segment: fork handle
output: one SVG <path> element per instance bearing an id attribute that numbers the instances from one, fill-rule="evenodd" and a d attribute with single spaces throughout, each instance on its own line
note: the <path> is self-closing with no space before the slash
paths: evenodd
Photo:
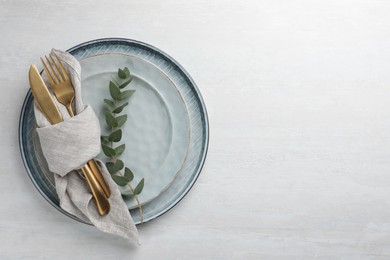
<path id="1" fill-rule="evenodd" d="M 87 162 L 87 163 L 91 170 L 94 175 L 107 198 L 109 198 L 111 194 L 110 188 L 108 186 L 95 160 L 93 159 L 92 159 Z"/>
<path id="2" fill-rule="evenodd" d="M 87 163 L 95 178 L 96 178 L 106 197 L 109 198 L 111 194 L 110 188 L 108 186 L 101 173 L 100 169 L 96 163 L 94 159 L 90 160 Z M 71 117 L 74 117 L 74 113 L 72 107 L 72 103 L 68 104 L 67 103 L 66 107 Z"/>
<path id="3" fill-rule="evenodd" d="M 93 196 L 96 202 L 99 214 L 102 216 L 104 216 L 108 214 L 110 210 L 110 205 L 108 200 L 99 184 L 99 182 L 97 181 L 88 165 L 86 164 L 81 169 L 84 175 L 91 190 Z"/>
<path id="4" fill-rule="evenodd" d="M 74 113 L 72 107 L 72 101 L 71 103 L 66 105 L 66 107 L 68 111 L 68 112 L 72 118 L 73 116 L 74 118 Z"/>

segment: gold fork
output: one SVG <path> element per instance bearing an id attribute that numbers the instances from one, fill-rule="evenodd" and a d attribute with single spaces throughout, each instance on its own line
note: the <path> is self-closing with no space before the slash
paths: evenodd
<path id="1" fill-rule="evenodd" d="M 74 115 L 72 104 L 75 97 L 75 92 L 72 83 L 68 74 L 58 56 L 55 51 L 54 54 L 59 65 L 55 62 L 52 55 L 49 55 L 50 61 L 45 55 L 46 60 L 52 70 L 52 74 L 48 69 L 46 64 L 42 58 L 41 59 L 46 72 L 48 72 L 47 74 L 54 93 L 58 101 L 66 107 L 70 115 L 73 117 Z M 91 159 L 88 164 L 95 175 L 103 190 L 108 199 L 110 196 L 110 190 L 103 177 L 95 161 Z"/>
<path id="2" fill-rule="evenodd" d="M 50 59 L 45 55 L 46 62 L 41 58 L 42 63 L 45 69 L 45 71 L 49 79 L 50 84 L 56 97 L 58 101 L 66 107 L 71 117 L 75 116 L 74 115 L 72 104 L 75 97 L 75 92 L 69 76 L 64 67 L 57 54 L 54 51 L 54 54 L 59 65 L 55 62 L 52 55 L 49 55 Z M 106 199 L 110 197 L 111 192 L 102 175 L 99 168 L 94 160 L 89 160 L 87 164 L 82 167 L 82 171 L 85 176 L 97 203 L 100 215 L 104 215 L 108 214 L 110 207 L 108 200 Z M 100 193 L 103 193 L 104 197 L 103 199 Z M 48 68 L 47 63 L 51 69 L 51 72 Z M 97 183 L 99 185 L 93 185 L 93 183 Z"/>

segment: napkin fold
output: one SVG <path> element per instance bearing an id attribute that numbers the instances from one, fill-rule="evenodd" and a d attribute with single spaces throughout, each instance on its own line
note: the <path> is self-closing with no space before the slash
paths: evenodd
<path id="1" fill-rule="evenodd" d="M 109 199 L 111 209 L 108 215 L 104 216 L 99 216 L 96 204 L 93 198 L 88 185 L 79 169 L 89 160 L 96 157 L 100 151 L 100 135 L 101 133 L 99 121 L 91 107 L 84 105 L 81 96 L 81 68 L 79 63 L 71 54 L 53 49 L 51 54 L 55 51 L 64 65 L 72 81 L 75 91 L 75 107 L 76 115 L 71 118 L 64 106 L 58 102 L 54 96 L 53 97 L 63 117 L 64 121 L 52 126 L 35 103 L 34 109 L 36 121 L 38 126 L 37 131 L 41 144 L 42 151 L 47 161 L 50 170 L 54 173 L 56 190 L 60 200 L 60 204 L 61 208 L 85 221 L 90 222 L 102 231 L 124 237 L 133 241 L 139 243 L 138 232 L 128 209 L 120 194 L 118 187 L 113 181 L 106 167 L 101 161 L 97 160 L 97 163 L 100 168 L 104 178 L 111 190 L 111 195 Z M 45 75 L 43 77 L 47 86 L 50 86 Z"/>

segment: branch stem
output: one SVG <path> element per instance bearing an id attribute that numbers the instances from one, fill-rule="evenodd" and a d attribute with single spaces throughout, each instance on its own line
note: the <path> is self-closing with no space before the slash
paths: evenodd
<path id="1" fill-rule="evenodd" d="M 142 225 L 143 223 L 143 213 L 141 204 L 138 198 L 137 194 L 134 193 L 134 190 L 131 185 L 129 181 L 127 184 L 127 185 L 130 189 L 133 194 L 136 201 L 137 202 L 140 214 L 140 219 Z M 118 157 L 117 156 L 113 156 L 112 159 L 114 163 L 115 165 L 118 159 Z M 118 129 L 116 127 L 112 127 L 111 130 L 111 132 L 113 132 Z M 120 171 L 118 171 L 119 175 L 123 177 L 125 175 Z M 114 149 L 113 147 L 113 143 L 111 140 L 110 144 L 110 148 Z M 114 101 L 115 106 L 116 106 L 118 101 L 115 98 Z M 116 113 L 112 113 L 113 117 L 116 118 Z"/>

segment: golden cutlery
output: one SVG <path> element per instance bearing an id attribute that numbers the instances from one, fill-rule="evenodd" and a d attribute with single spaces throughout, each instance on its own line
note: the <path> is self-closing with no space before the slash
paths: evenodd
<path id="1" fill-rule="evenodd" d="M 56 97 L 58 101 L 66 107 L 72 118 L 74 115 L 72 104 L 75 97 L 75 92 L 70 78 L 67 72 L 55 51 L 54 53 L 55 57 L 58 63 L 56 63 L 52 55 L 49 55 L 50 59 L 45 55 L 46 62 L 41 58 L 42 63 L 45 69 L 45 71 L 49 79 L 50 84 Z M 92 171 L 108 199 L 110 197 L 111 193 L 109 188 L 103 177 L 101 172 L 95 161 L 93 159 L 87 162 L 88 166 Z M 48 65 L 51 69 L 51 72 L 48 68 Z"/>
<path id="2" fill-rule="evenodd" d="M 41 110 L 45 116 L 52 125 L 62 122 L 63 120 L 62 116 L 49 91 L 39 73 L 35 65 L 31 65 L 29 72 L 29 76 L 30 86 L 33 95 L 38 106 Z M 97 181 L 89 167 L 85 164 L 82 168 L 83 173 L 91 190 L 96 202 L 99 214 L 103 216 L 108 214 L 110 210 L 110 205 L 108 200 L 98 181 Z"/>

